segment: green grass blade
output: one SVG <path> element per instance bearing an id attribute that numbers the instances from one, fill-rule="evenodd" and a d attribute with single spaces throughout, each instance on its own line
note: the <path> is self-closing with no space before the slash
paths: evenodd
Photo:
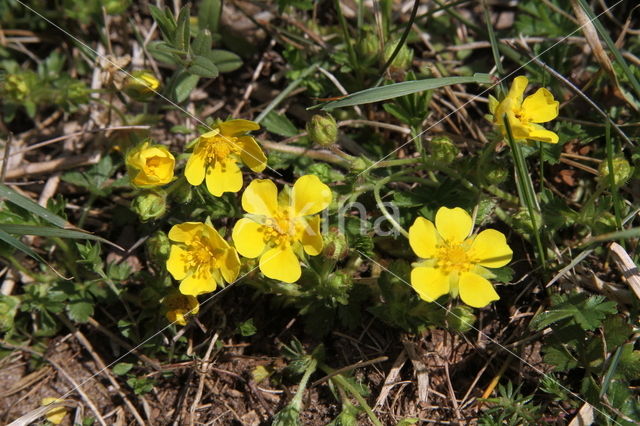
<path id="1" fill-rule="evenodd" d="M 0 241 L 4 242 L 10 246 L 22 252 L 36 260 L 47 265 L 59 276 L 65 279 L 68 279 L 63 276 L 50 265 L 39 255 L 28 246 L 1 229 L 0 230 Z"/>
<path id="2" fill-rule="evenodd" d="M 339 100 L 326 103 L 321 109 L 324 110 L 331 110 L 337 108 L 359 105 L 382 101 L 399 97 L 406 95 L 456 84 L 466 84 L 470 83 L 483 84 L 489 84 L 492 82 L 489 74 L 477 73 L 472 76 L 463 76 L 436 78 L 410 81 L 392 84 L 385 86 L 366 89 L 349 95 Z"/>
<path id="3" fill-rule="evenodd" d="M 599 243 L 609 241 L 614 241 L 640 237 L 640 227 L 636 227 L 620 231 L 602 234 L 592 237 L 587 239 L 578 246 L 583 247 L 595 243 Z"/>
<path id="4" fill-rule="evenodd" d="M 103 238 L 84 231 L 78 230 L 63 229 L 50 227 L 13 224 L 0 224 L 0 229 L 8 234 L 29 235 L 48 237 L 53 237 L 73 239 L 85 239 L 97 241 L 110 245 L 122 251 L 126 251 L 123 248 Z"/>
<path id="5" fill-rule="evenodd" d="M 19 194 L 3 184 L 0 184 L 0 199 L 4 198 L 13 203 L 23 208 L 34 215 L 41 218 L 54 225 L 63 228 L 68 225 L 67 221 L 44 208 L 30 199 Z"/>

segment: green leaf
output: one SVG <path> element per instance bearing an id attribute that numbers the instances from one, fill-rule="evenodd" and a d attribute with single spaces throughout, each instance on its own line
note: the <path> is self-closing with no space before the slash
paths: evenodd
<path id="1" fill-rule="evenodd" d="M 154 40 L 147 44 L 147 49 L 152 56 L 157 60 L 164 63 L 171 64 L 177 66 L 183 62 L 179 55 L 184 55 L 184 52 L 181 51 L 174 48 L 165 41 Z"/>
<path id="2" fill-rule="evenodd" d="M 29 235 L 75 239 L 85 239 L 99 241 L 110 245 L 124 251 L 123 248 L 101 237 L 89 233 L 85 231 L 79 230 L 63 229 L 50 227 L 14 224 L 0 224 L 0 229 L 10 234 Z"/>
<path id="3" fill-rule="evenodd" d="M 87 321 L 90 316 L 94 314 L 94 308 L 93 304 L 85 301 L 81 301 L 79 302 L 71 303 L 67 305 L 67 310 L 70 318 L 77 322 L 83 323 Z"/>
<path id="4" fill-rule="evenodd" d="M 620 316 L 613 316 L 606 319 L 603 324 L 603 332 L 608 351 L 610 352 L 627 341 L 633 331 L 633 327 L 627 323 L 625 319 Z"/>
<path id="5" fill-rule="evenodd" d="M 185 73 L 179 80 L 175 87 L 175 98 L 178 103 L 185 101 L 196 86 L 199 79 L 199 75 L 190 75 Z"/>
<path id="6" fill-rule="evenodd" d="M 49 265 L 41 256 L 34 252 L 31 248 L 9 234 L 4 231 L 0 229 L 0 241 L 3 241 L 12 247 L 26 254 L 31 257 L 40 262 Z"/>
<path id="7" fill-rule="evenodd" d="M 20 298 L 13 296 L 9 296 L 0 294 L 0 331 L 6 331 L 12 328 L 14 323 L 14 318 L 17 312 L 18 308 L 20 304 Z"/>
<path id="8" fill-rule="evenodd" d="M 485 84 L 491 83 L 491 77 L 487 74 L 476 73 L 471 77 L 464 76 L 435 78 L 396 83 L 385 86 L 366 89 L 349 95 L 339 100 L 326 103 L 320 108 L 323 110 L 330 110 L 343 107 L 366 104 L 391 99 L 410 94 L 456 84 L 466 84 L 470 83 Z"/>
<path id="9" fill-rule="evenodd" d="M 279 114 L 273 111 L 266 115 L 261 124 L 265 127 L 266 130 L 272 133 L 285 137 L 290 137 L 298 134 L 299 132 L 295 125 L 283 114 Z"/>
<path id="10" fill-rule="evenodd" d="M 164 39 L 168 41 L 173 43 L 174 41 L 176 29 L 176 24 L 172 13 L 167 9 L 164 11 L 159 8 L 155 6 L 150 4 L 149 6 L 151 14 L 153 18 L 157 24 L 162 34 Z"/>
<path id="11" fill-rule="evenodd" d="M 544 361 L 555 366 L 556 371 L 566 371 L 576 367 L 578 363 L 577 359 L 564 347 L 551 346 L 547 346 L 544 351 Z"/>
<path id="12" fill-rule="evenodd" d="M 214 78 L 218 76 L 219 72 L 217 67 L 211 60 L 206 57 L 202 56 L 198 56 L 193 59 L 191 66 L 188 67 L 187 71 L 192 74 L 202 77 L 210 78 Z"/>
<path id="13" fill-rule="evenodd" d="M 253 335 L 256 334 L 257 330 L 252 317 L 250 319 L 241 323 L 238 327 L 240 334 L 244 337 L 248 337 Z"/>
<path id="14" fill-rule="evenodd" d="M 220 0 L 202 0 L 199 5 L 198 18 L 198 25 L 201 30 L 207 29 L 212 34 L 218 33 L 218 28 L 222 3 Z"/>
<path id="15" fill-rule="evenodd" d="M 214 62 L 220 72 L 223 73 L 231 72 L 241 67 L 243 62 L 241 58 L 237 54 L 224 50 L 214 49 L 206 56 Z"/>
<path id="16" fill-rule="evenodd" d="M 195 55 L 204 55 L 208 54 L 211 50 L 212 42 L 212 37 L 211 32 L 207 29 L 202 29 L 198 34 L 194 40 L 191 44 L 191 49 Z"/>
<path id="17" fill-rule="evenodd" d="M 127 374 L 131 369 L 132 369 L 133 365 L 132 363 L 120 362 L 115 365 L 112 369 L 113 374 L 120 376 Z"/>
<path id="18" fill-rule="evenodd" d="M 48 222 L 61 228 L 67 226 L 68 222 L 64 219 L 54 214 L 28 198 L 23 196 L 12 190 L 4 184 L 0 184 L 0 198 L 4 198 L 13 203 L 21 207 L 34 215 L 43 219 Z"/>
<path id="19" fill-rule="evenodd" d="M 176 47 L 186 52 L 188 48 L 190 40 L 190 8 L 189 4 L 182 7 L 179 13 L 177 20 L 175 35 L 175 47 Z"/>
<path id="20" fill-rule="evenodd" d="M 539 331 L 554 323 L 567 319 L 573 320 L 577 324 L 584 330 L 592 330 L 600 326 L 606 314 L 616 314 L 616 303 L 611 301 L 605 301 L 605 296 L 597 295 L 589 297 L 583 294 L 573 294 L 569 296 L 560 295 L 556 297 L 553 306 L 547 311 L 536 315 L 531 322 L 531 327 Z"/>

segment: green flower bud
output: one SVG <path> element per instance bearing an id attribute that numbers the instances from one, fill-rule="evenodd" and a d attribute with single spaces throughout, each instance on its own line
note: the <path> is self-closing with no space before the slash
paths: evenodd
<path id="1" fill-rule="evenodd" d="M 306 127 L 307 132 L 312 142 L 320 145 L 326 147 L 330 146 L 336 142 L 338 134 L 338 127 L 334 118 L 329 114 L 315 114 L 307 124 Z"/>
<path id="2" fill-rule="evenodd" d="M 488 166 L 489 168 L 485 175 L 488 182 L 489 183 L 494 185 L 498 185 L 505 182 L 509 176 L 509 172 L 507 169 L 494 164 Z"/>
<path id="3" fill-rule="evenodd" d="M 135 71 L 125 80 L 123 89 L 126 94 L 132 98 L 139 101 L 145 101 L 149 99 L 160 86 L 159 80 L 151 73 L 147 71 Z"/>
<path id="4" fill-rule="evenodd" d="M 166 233 L 162 231 L 157 231 L 146 241 L 145 246 L 148 258 L 156 265 L 163 267 L 165 266 L 170 253 L 171 243 Z"/>
<path id="5" fill-rule="evenodd" d="M 344 259 L 347 255 L 349 251 L 348 243 L 344 234 L 340 233 L 336 227 L 332 227 L 329 231 L 328 235 L 324 237 L 324 245 L 323 254 L 325 257 L 334 261 L 339 261 Z"/>
<path id="6" fill-rule="evenodd" d="M 103 3 L 107 14 L 112 15 L 117 15 L 121 14 L 126 10 L 130 3 L 130 0 L 107 0 Z"/>
<path id="7" fill-rule="evenodd" d="M 159 190 L 147 190 L 139 194 L 133 201 L 130 208 L 136 213 L 143 222 L 154 219 L 158 219 L 164 215 L 166 211 L 166 195 L 165 191 Z"/>
<path id="8" fill-rule="evenodd" d="M 391 68 L 398 70 L 406 70 L 411 67 L 413 58 L 413 50 L 404 44 L 390 65 L 390 69 Z M 389 60 L 400 40 L 397 40 L 386 44 L 383 57 L 385 62 Z"/>
<path id="9" fill-rule="evenodd" d="M 629 180 L 633 173 L 634 169 L 626 159 L 620 155 L 612 159 L 614 174 L 614 183 L 616 186 L 620 186 L 624 184 Z M 599 172 L 599 177 L 602 182 L 609 184 L 610 180 L 609 175 L 609 165 L 607 160 L 602 161 L 598 170 Z"/>
<path id="10" fill-rule="evenodd" d="M 9 74 L 5 77 L 5 81 L 2 87 L 2 94 L 8 98 L 19 102 L 25 99 L 29 92 L 29 88 L 26 79 L 22 75 L 18 74 Z"/>
<path id="11" fill-rule="evenodd" d="M 350 166 L 352 171 L 356 172 L 360 172 L 364 171 L 368 168 L 369 168 L 372 163 L 366 159 L 361 157 L 355 157 L 351 162 Z"/>
<path id="12" fill-rule="evenodd" d="M 453 162 L 459 152 L 458 148 L 454 144 L 450 138 L 446 136 L 439 136 L 432 139 L 429 143 L 429 147 L 431 154 L 432 159 L 447 165 Z"/>
<path id="13" fill-rule="evenodd" d="M 472 329 L 473 325 L 476 321 L 476 317 L 473 312 L 472 308 L 465 305 L 457 305 L 447 312 L 445 319 L 446 323 L 451 331 L 455 331 L 460 333 L 464 333 Z"/>
<path id="14" fill-rule="evenodd" d="M 359 58 L 363 58 L 362 59 L 364 63 L 373 63 L 378 59 L 381 46 L 378 37 L 373 33 L 368 33 L 357 43 L 357 49 L 359 53 Z"/>

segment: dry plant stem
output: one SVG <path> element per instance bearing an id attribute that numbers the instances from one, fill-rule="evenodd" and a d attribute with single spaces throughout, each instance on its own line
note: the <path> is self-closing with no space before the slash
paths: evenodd
<path id="1" fill-rule="evenodd" d="M 311 150 L 306 148 L 284 145 L 276 142 L 266 141 L 262 141 L 261 145 L 265 148 L 270 150 L 308 157 L 314 159 L 328 162 L 347 169 L 349 168 L 348 162 L 329 151 L 322 150 L 322 151 Z"/>
<path id="2" fill-rule="evenodd" d="M 99 162 L 101 155 L 98 151 L 93 153 L 71 156 L 39 163 L 33 163 L 7 171 L 6 179 L 14 179 L 26 176 L 44 174 L 49 174 L 58 171 L 88 165 L 93 165 Z"/>
<path id="3" fill-rule="evenodd" d="M 360 362 L 334 370 L 329 374 L 322 378 L 312 383 L 309 387 L 314 387 L 326 381 L 339 374 L 345 373 L 355 369 L 374 364 L 386 361 L 389 358 L 386 356 L 382 356 L 369 360 Z"/>
<path id="4" fill-rule="evenodd" d="M 97 321 L 93 318 L 89 317 L 87 321 L 92 326 L 98 331 L 106 336 L 111 340 L 128 351 L 128 352 L 137 356 L 141 360 L 155 370 L 159 371 L 162 370 L 162 366 L 156 361 L 139 352 L 138 350 L 133 348 L 133 346 L 121 339 L 116 335 L 110 332 L 107 328 L 103 326 Z"/>
<path id="5" fill-rule="evenodd" d="M 43 359 L 49 363 L 70 383 L 73 388 L 73 391 L 77 391 L 78 393 L 96 416 L 98 421 L 104 426 L 108 426 L 104 420 L 98 409 L 89 397 L 84 392 L 79 384 L 63 369 L 61 365 L 45 356 L 30 348 L 16 345 L 0 340 L 0 344 L 11 349 L 24 351 Z M 37 411 L 40 412 L 36 419 L 46 413 L 52 407 L 50 406 L 37 408 Z M 8 426 L 14 426 L 30 424 L 32 423 L 21 423 L 18 418 L 17 420 L 9 424 Z M 33 412 L 28 414 L 36 415 Z"/>
<path id="6" fill-rule="evenodd" d="M 373 407 L 374 409 L 377 407 L 381 407 L 385 402 L 391 389 L 395 384 L 402 368 L 406 362 L 407 358 L 407 354 L 406 349 L 403 349 L 398 356 L 394 362 L 384 381 L 383 385 Z"/>
<path id="7" fill-rule="evenodd" d="M 97 364 L 99 371 L 104 374 L 114 387 L 136 420 L 141 426 L 145 426 L 145 422 L 132 403 L 126 396 L 122 390 L 120 385 L 110 372 L 103 360 L 94 349 L 91 344 L 81 331 L 78 330 L 67 318 L 62 315 L 56 315 L 74 335 L 81 344 L 89 353 Z"/>
<path id="8" fill-rule="evenodd" d="M 211 366 L 210 364 L 210 360 L 214 346 L 218 339 L 218 333 L 216 333 L 211 339 L 210 343 L 204 356 L 202 360 L 201 368 L 198 369 L 199 378 L 198 387 L 189 411 L 189 424 L 194 426 L 197 407 L 200 401 L 204 387 L 204 382 L 207 375 Z"/>
<path id="9" fill-rule="evenodd" d="M 462 416 L 460 412 L 459 405 L 451 382 L 449 370 L 448 362 L 449 361 L 445 360 L 444 365 L 444 369 L 446 377 L 448 390 L 450 399 L 453 405 L 455 415 L 458 420 L 462 423 Z"/>
<path id="10" fill-rule="evenodd" d="M 507 369 L 511 363 L 514 357 L 509 357 L 506 361 L 502 363 L 502 365 L 497 374 L 493 377 L 491 381 L 483 393 L 481 397 L 483 400 L 489 397 L 497 385 Z M 482 403 L 479 404 L 482 405 Z"/>

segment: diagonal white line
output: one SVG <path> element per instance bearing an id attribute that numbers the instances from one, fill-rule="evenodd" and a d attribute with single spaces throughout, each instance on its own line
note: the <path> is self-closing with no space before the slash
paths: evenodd
<path id="1" fill-rule="evenodd" d="M 545 375 L 545 372 L 537 368 L 505 346 L 464 319 L 448 309 L 437 301 L 433 301 L 433 303 L 458 319 L 480 334 L 488 340 L 525 364 L 536 372 L 541 375 Z M 364 253 L 356 249 L 360 255 L 361 255 L 398 279 L 406 285 L 412 288 L 411 284 L 376 261 Z M 570 390 L 550 375 L 548 375 L 554 382 L 578 400 L 585 404 L 589 403 L 579 395 Z M 594 406 L 590 404 L 595 410 L 615 423 L 620 425 L 622 424 L 618 422 L 606 413 Z"/>
<path id="2" fill-rule="evenodd" d="M 60 31 L 84 47 L 92 52 L 98 57 L 109 63 L 126 75 L 131 78 L 136 78 L 106 56 L 102 55 L 90 46 L 55 23 L 31 7 L 27 5 L 21 0 L 14 0 Z M 165 101 L 181 111 L 211 131 L 213 128 L 193 114 L 183 108 L 154 89 L 151 89 L 154 93 Z M 220 134 L 221 137 L 233 145 L 238 146 L 237 144 L 225 136 Z M 266 167 L 282 178 L 282 174 L 267 165 Z M 250 156 L 259 162 L 261 161 L 248 152 L 245 152 Z"/>
<path id="3" fill-rule="evenodd" d="M 473 96 L 459 107 L 452 111 L 418 134 L 362 171 L 355 177 L 358 177 L 389 157 L 402 148 L 415 140 L 443 121 L 459 111 L 474 101 L 481 96 L 487 93 L 500 84 L 512 76 L 550 50 L 562 43 L 579 31 L 584 27 L 594 21 L 593 20 L 589 20 L 567 35 L 558 40 L 558 41 L 511 72 L 478 94 Z M 614 8 L 624 0 L 618 0 L 615 4 L 599 14 L 594 16 L 594 20 Z"/>

